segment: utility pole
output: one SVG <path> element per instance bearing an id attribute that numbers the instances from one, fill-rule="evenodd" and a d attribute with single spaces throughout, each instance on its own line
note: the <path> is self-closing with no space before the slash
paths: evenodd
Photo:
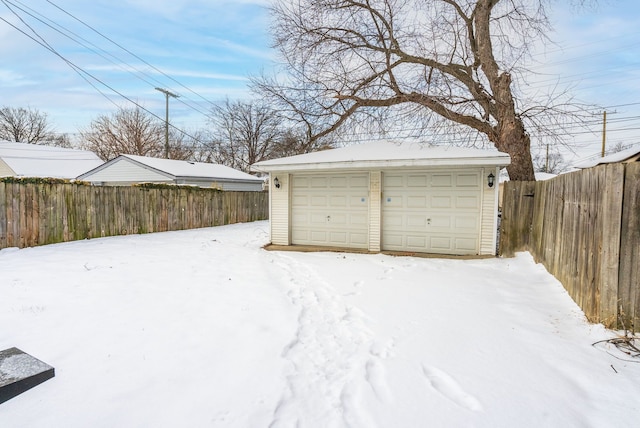
<path id="1" fill-rule="evenodd" d="M 602 141 L 602 148 L 601 157 L 604 157 L 605 155 L 606 135 L 606 125 L 607 113 L 605 110 L 603 113 L 603 122 Z"/>
<path id="2" fill-rule="evenodd" d="M 155 89 L 165 94 L 166 99 L 165 130 L 165 158 L 168 159 L 169 157 L 169 97 L 178 98 L 178 95 L 167 90 L 162 88 L 156 87 Z"/>
<path id="3" fill-rule="evenodd" d="M 545 171 L 543 172 L 548 173 L 549 173 L 549 144 L 546 144 L 546 156 Z"/>

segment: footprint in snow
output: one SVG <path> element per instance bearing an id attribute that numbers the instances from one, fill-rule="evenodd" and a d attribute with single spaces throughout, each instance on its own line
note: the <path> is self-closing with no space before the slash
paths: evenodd
<path id="1" fill-rule="evenodd" d="M 390 389 L 385 379 L 385 371 L 383 366 L 379 359 L 371 358 L 366 362 L 365 369 L 365 379 L 372 389 L 378 399 L 384 402 L 389 402 L 391 395 Z"/>
<path id="2" fill-rule="evenodd" d="M 423 372 L 430 385 L 438 392 L 445 397 L 462 407 L 474 411 L 482 411 L 483 409 L 482 405 L 476 398 L 464 391 L 460 385 L 451 377 L 446 373 L 434 367 L 428 367 L 423 365 Z"/>

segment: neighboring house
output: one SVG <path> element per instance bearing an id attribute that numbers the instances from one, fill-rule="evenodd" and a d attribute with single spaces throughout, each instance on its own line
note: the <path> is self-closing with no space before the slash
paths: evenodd
<path id="1" fill-rule="evenodd" d="M 95 185 L 116 186 L 125 186 L 137 183 L 161 183 L 219 188 L 226 191 L 263 191 L 263 179 L 223 165 L 215 164 L 146 157 L 133 155 L 121 155 L 77 177 L 79 180 L 88 181 Z"/>
<path id="2" fill-rule="evenodd" d="M 299 245 L 362 249 L 374 252 L 387 251 L 418 252 L 463 255 L 494 255 L 496 247 L 498 169 L 510 163 L 510 157 L 504 153 L 467 148 L 431 147 L 416 143 L 377 142 L 258 162 L 251 169 L 270 174 L 270 231 L 272 245 Z"/>
<path id="3" fill-rule="evenodd" d="M 575 168 L 582 169 L 594 167 L 602 164 L 615 163 L 621 163 L 640 162 L 640 145 L 636 145 L 632 147 L 603 157 L 582 161 L 574 165 Z"/>
<path id="4" fill-rule="evenodd" d="M 19 177 L 40 177 L 70 179 L 75 179 L 78 175 L 103 163 L 97 155 L 89 151 L 55 147 L 51 146 L 0 141 L 0 177 L 14 176 Z"/>

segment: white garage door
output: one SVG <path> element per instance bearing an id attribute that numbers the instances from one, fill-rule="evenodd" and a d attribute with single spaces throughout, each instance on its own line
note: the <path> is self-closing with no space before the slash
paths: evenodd
<path id="1" fill-rule="evenodd" d="M 291 216 L 292 220 L 292 244 L 307 245 L 332 246 L 355 248 L 368 248 L 368 231 L 369 177 L 367 173 L 362 174 L 292 175 L 292 182 Z"/>
<path id="2" fill-rule="evenodd" d="M 470 171 L 383 173 L 382 227 L 382 248 L 386 250 L 409 251 L 450 254 L 478 254 L 482 183 L 480 170 Z"/>

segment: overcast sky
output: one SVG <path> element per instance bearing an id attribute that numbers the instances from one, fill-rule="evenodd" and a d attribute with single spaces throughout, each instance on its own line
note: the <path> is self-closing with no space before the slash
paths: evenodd
<path id="1" fill-rule="evenodd" d="M 44 0 L 1 0 L 0 8 L 0 106 L 33 107 L 47 113 L 57 132 L 76 133 L 98 115 L 113 112 L 118 106 L 131 107 L 125 96 L 164 118 L 165 96 L 156 87 L 166 88 L 181 95 L 180 99 L 170 101 L 171 121 L 179 127 L 191 130 L 206 127 L 205 114 L 211 104 L 229 98 L 249 98 L 247 75 L 271 70 L 275 54 L 269 47 L 267 0 Z M 548 86 L 571 83 L 574 95 L 581 101 L 604 106 L 608 112 L 608 143 L 640 143 L 640 3 L 635 0 L 603 0 L 585 8 L 576 8 L 566 4 L 571 2 L 554 0 L 549 8 L 556 32 L 549 36 L 558 44 L 547 48 L 547 53 L 537 55 L 539 75 L 531 78 L 530 86 L 543 90 Z M 577 136 L 577 158 L 598 152 L 601 142 L 601 135 L 586 134 L 583 129 Z M 34 40 L 47 44 L 59 54 L 52 53 Z M 77 72 L 59 56 L 71 62 L 81 70 Z M 8 21 L 30 36 L 23 34 L 3 20 Z"/>

